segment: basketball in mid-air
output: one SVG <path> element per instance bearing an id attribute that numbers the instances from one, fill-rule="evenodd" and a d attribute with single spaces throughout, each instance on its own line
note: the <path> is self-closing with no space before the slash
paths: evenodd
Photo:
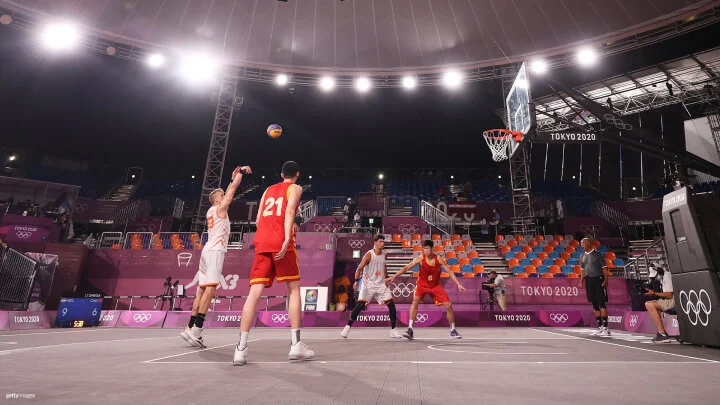
<path id="1" fill-rule="evenodd" d="M 271 124 L 267 129 L 267 133 L 270 137 L 275 139 L 276 138 L 280 137 L 282 133 L 282 128 L 280 125 L 276 124 Z"/>

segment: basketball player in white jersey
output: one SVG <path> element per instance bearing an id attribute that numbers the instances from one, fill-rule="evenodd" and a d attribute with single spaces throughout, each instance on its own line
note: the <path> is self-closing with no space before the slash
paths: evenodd
<path id="1" fill-rule="evenodd" d="M 387 304 L 391 326 L 390 338 L 402 338 L 402 334 L 396 330 L 396 308 L 392 296 L 390 288 L 386 285 L 387 271 L 384 250 L 384 237 L 381 233 L 374 237 L 374 248 L 366 253 L 356 271 L 354 287 L 356 290 L 362 273 L 362 285 L 360 288 L 358 302 L 352 312 L 349 320 L 341 333 L 342 338 L 347 338 L 353 322 L 357 320 L 358 315 L 365 309 L 368 302 L 374 299 L 380 304 Z"/>
<path id="2" fill-rule="evenodd" d="M 212 191 L 208 197 L 212 205 L 208 210 L 206 216 L 208 231 L 208 239 L 202 251 L 198 275 L 199 284 L 196 296 L 192 306 L 192 312 L 188 327 L 181 333 L 181 337 L 190 344 L 197 347 L 205 347 L 202 336 L 204 322 L 207 311 L 222 277 L 222 268 L 231 230 L 230 221 L 227 211 L 237 189 L 241 182 L 243 174 L 248 174 L 252 173 L 250 166 L 244 166 L 235 168 L 232 174 L 232 181 L 226 192 L 219 188 Z"/>

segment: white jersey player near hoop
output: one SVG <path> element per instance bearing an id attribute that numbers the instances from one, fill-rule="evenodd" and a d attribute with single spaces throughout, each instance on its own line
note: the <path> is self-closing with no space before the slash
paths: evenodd
<path id="1" fill-rule="evenodd" d="M 208 231 L 208 240 L 202 250 L 199 269 L 197 275 L 199 283 L 196 296 L 192 306 L 192 312 L 188 327 L 181 333 L 181 337 L 190 344 L 197 347 L 205 347 L 202 337 L 203 327 L 206 314 L 221 279 L 224 259 L 228 244 L 231 227 L 229 217 L 227 212 L 244 174 L 252 173 L 250 166 L 244 166 L 235 168 L 232 174 L 232 182 L 228 187 L 226 192 L 219 188 L 212 191 L 208 197 L 212 205 L 208 210 L 206 216 Z"/>
<path id="2" fill-rule="evenodd" d="M 360 288 L 358 302 L 352 312 L 348 321 L 341 334 L 342 338 L 347 338 L 353 322 L 357 320 L 358 315 L 365 309 L 368 302 L 374 299 L 380 304 L 386 304 L 388 308 L 391 327 L 391 332 L 390 336 L 393 338 L 402 338 L 402 334 L 396 330 L 396 308 L 392 296 L 391 291 L 386 282 L 387 274 L 385 255 L 383 251 L 384 245 L 384 237 L 381 233 L 374 237 L 374 248 L 366 253 L 356 271 L 354 288 L 357 289 L 358 283 L 362 272 L 362 285 Z"/>

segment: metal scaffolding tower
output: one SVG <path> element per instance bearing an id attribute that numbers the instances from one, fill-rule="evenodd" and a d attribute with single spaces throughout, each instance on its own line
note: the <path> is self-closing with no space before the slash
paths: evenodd
<path id="1" fill-rule="evenodd" d="M 209 195 L 215 189 L 221 187 L 223 170 L 225 160 L 228 141 L 234 110 L 242 106 L 243 98 L 237 96 L 237 87 L 238 79 L 234 75 L 230 77 L 225 77 L 221 82 L 219 91 L 217 95 L 217 105 L 212 134 L 206 164 L 198 209 L 193 221 L 192 231 L 202 231 L 205 226 L 205 213 L 210 208 Z"/>
<path id="2" fill-rule="evenodd" d="M 521 143 L 517 150 L 509 158 L 514 216 L 512 219 L 513 234 L 532 235 L 536 233 L 536 221 L 530 193 L 531 187 L 529 173 L 529 142 L 526 141 Z"/>

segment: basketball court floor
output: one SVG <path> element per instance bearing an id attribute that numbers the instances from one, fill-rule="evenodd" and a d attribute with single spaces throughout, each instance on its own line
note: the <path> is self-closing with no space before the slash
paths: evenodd
<path id="1" fill-rule="evenodd" d="M 675 404 L 680 403 L 709 404 L 717 402 L 717 377 L 720 373 L 720 350 L 679 344 L 651 345 L 651 336 L 617 332 L 610 338 L 590 336 L 592 329 L 496 328 L 461 328 L 463 339 L 449 341 L 447 328 L 417 328 L 415 341 L 391 340 L 386 328 L 354 328 L 346 341 L 339 337 L 340 328 L 315 328 L 303 330 L 303 340 L 317 353 L 314 361 L 288 363 L 289 330 L 265 328 L 250 332 L 250 364 L 238 368 L 230 365 L 238 334 L 236 329 L 208 329 L 204 335 L 208 349 L 192 349 L 178 336 L 180 329 L 100 329 L 15 331 L 0 333 L 0 381 L 2 400 L 10 401 L 18 395 L 33 396 L 15 403 L 81 404 L 86 403 L 139 404 L 151 403 L 186 404 L 584 404 Z"/>

